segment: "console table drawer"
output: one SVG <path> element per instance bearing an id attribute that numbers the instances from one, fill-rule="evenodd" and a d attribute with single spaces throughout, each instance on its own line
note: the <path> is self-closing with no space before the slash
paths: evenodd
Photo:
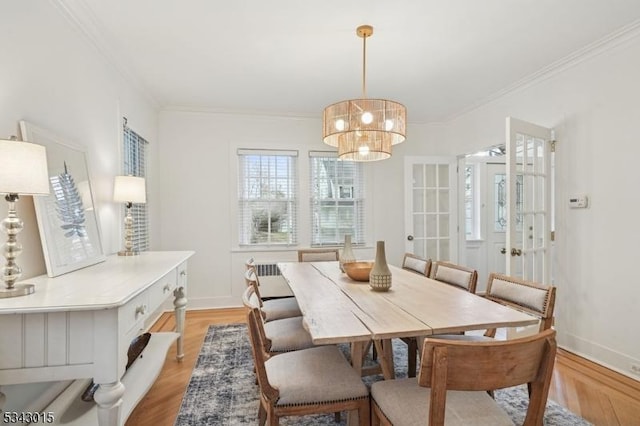
<path id="1" fill-rule="evenodd" d="M 131 300 L 120 309 L 120 317 L 125 330 L 128 331 L 135 327 L 142 328 L 143 323 L 147 316 L 151 314 L 151 310 L 149 304 L 149 292 L 145 291 Z"/>
<path id="2" fill-rule="evenodd" d="M 149 289 L 149 307 L 151 311 L 154 311 L 160 307 L 173 293 L 177 286 L 177 280 L 178 273 L 176 269 L 174 269 L 159 280 Z"/>

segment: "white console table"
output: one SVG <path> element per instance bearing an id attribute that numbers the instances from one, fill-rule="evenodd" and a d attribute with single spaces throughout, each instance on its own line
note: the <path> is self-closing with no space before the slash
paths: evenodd
<path id="1" fill-rule="evenodd" d="M 168 347 L 177 338 L 177 356 L 180 360 L 184 356 L 182 339 L 186 306 L 187 260 L 194 253 L 190 251 L 177 252 L 143 252 L 139 256 L 121 257 L 113 254 L 104 262 L 54 278 L 40 276 L 26 281 L 35 284 L 35 293 L 27 296 L 0 300 L 0 385 L 91 378 L 100 385 L 94 396 L 97 406 L 97 424 L 101 426 L 118 426 L 123 424 L 135 405 L 149 388 L 157 376 L 138 368 L 138 373 L 132 372 L 140 359 L 125 373 L 128 346 L 144 327 L 146 319 L 173 295 L 176 317 L 176 332 L 157 337 L 153 335 L 146 351 L 164 351 L 162 356 L 150 354 L 144 356 L 145 364 L 156 363 L 155 370 L 160 371 Z M 57 424 L 61 414 L 54 412 Z"/>

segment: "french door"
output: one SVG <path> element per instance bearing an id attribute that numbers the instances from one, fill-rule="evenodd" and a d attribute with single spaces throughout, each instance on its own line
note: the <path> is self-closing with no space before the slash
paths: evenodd
<path id="1" fill-rule="evenodd" d="M 550 165 L 552 130 L 507 116 L 506 122 L 507 162 L 507 183 L 506 273 L 513 276 L 519 276 L 525 279 L 547 284 L 551 284 L 550 269 L 551 211 L 551 169 Z"/>
<path id="2" fill-rule="evenodd" d="M 406 234 L 405 250 L 421 257 L 436 260 L 445 260 L 456 261 L 458 252 L 457 247 L 458 236 L 457 211 L 457 179 L 456 175 L 457 161 L 452 157 L 405 157 L 405 228 Z"/>

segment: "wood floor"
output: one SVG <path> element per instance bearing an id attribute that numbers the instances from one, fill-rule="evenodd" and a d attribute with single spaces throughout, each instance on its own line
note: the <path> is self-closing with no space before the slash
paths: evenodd
<path id="1" fill-rule="evenodd" d="M 560 350 L 555 365 L 549 398 L 557 402 L 596 425 L 614 425 L 629 426 L 640 425 L 640 382 L 633 380 L 565 351 Z M 187 312 L 185 343 L 185 356 L 183 362 L 177 362 L 175 356 L 175 344 L 169 352 L 163 369 L 154 385 L 128 419 L 126 426 L 173 426 L 182 401 L 182 397 L 188 383 L 209 324 L 224 324 L 245 322 L 244 308 Z M 170 331 L 175 328 L 173 314 L 164 314 L 154 325 L 150 331 Z"/>

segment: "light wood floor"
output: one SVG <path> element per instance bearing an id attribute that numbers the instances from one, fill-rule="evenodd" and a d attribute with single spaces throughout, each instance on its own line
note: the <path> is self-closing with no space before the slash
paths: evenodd
<path id="1" fill-rule="evenodd" d="M 627 426 L 640 425 L 640 382 L 633 380 L 565 351 L 560 350 L 555 365 L 549 398 L 557 402 L 596 425 L 616 425 Z M 203 339 L 210 324 L 224 324 L 245 322 L 244 308 L 187 312 L 185 343 L 185 356 L 183 362 L 177 362 L 175 358 L 175 344 L 169 352 L 163 370 L 154 385 L 128 419 L 126 426 L 173 426 L 182 401 L 183 394 L 190 379 Z M 175 328 L 173 314 L 164 314 L 154 325 L 150 331 L 170 331 Z"/>

